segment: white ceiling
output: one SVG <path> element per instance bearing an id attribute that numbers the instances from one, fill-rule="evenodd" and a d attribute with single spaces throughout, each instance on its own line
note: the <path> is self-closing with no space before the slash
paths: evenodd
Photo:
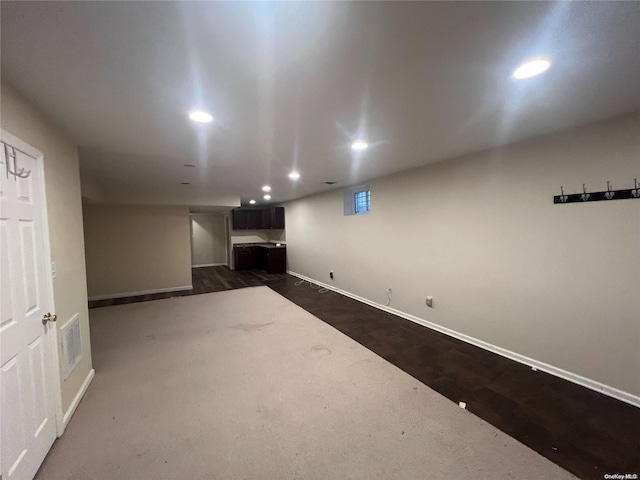
<path id="1" fill-rule="evenodd" d="M 209 3 L 205 2 L 59 2 L 2 2 L 1 59 L 3 77 L 20 90 L 80 144 L 81 173 L 86 196 L 115 202 L 201 205 L 230 205 L 262 198 L 261 185 L 270 183 L 274 203 L 329 189 L 324 181 L 337 181 L 339 187 L 424 164 L 640 109 L 640 2 L 450 2 Z M 548 73 L 522 82 L 511 78 L 511 73 L 524 59 L 544 54 L 554 62 Z M 193 107 L 203 107 L 216 118 L 210 125 L 195 125 L 186 116 Z M 372 148 L 355 156 L 348 146 L 357 137 L 367 138 Z M 290 169 L 297 168 L 303 177 L 295 184 L 286 177 Z"/>

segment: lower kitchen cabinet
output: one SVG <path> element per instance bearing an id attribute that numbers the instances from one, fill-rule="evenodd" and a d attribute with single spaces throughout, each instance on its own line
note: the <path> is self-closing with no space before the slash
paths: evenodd
<path id="1" fill-rule="evenodd" d="M 257 258 L 258 254 L 257 247 L 249 246 L 234 246 L 234 265 L 236 270 L 249 269 L 255 268 L 258 259 Z"/>
<path id="2" fill-rule="evenodd" d="M 268 273 L 277 274 L 286 273 L 286 248 L 266 248 L 266 269 Z"/>
<path id="3" fill-rule="evenodd" d="M 234 245 L 234 267 L 236 270 L 251 269 L 256 269 L 265 270 L 269 273 L 275 274 L 286 273 L 286 246 L 275 247 L 268 245 L 250 244 L 244 245 Z"/>

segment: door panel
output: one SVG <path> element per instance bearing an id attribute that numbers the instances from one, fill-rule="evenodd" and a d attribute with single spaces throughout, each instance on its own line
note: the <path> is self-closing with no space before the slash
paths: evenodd
<path id="1" fill-rule="evenodd" d="M 44 235 L 42 181 L 37 160 L 11 147 L 6 149 L 4 141 L 0 145 L 0 175 L 2 179 L 0 230 L 0 259 L 2 271 L 1 292 L 0 343 L 1 430 L 1 473 L 3 480 L 33 478 L 56 437 L 54 401 L 57 394 L 53 364 L 54 358 L 51 339 L 51 324 L 43 325 L 42 318 L 50 309 L 48 293 L 48 268 L 44 246 Z M 7 168 L 14 173 L 31 173 L 25 179 L 7 173 Z"/>
<path id="2" fill-rule="evenodd" d="M 20 255 L 22 266 L 22 281 L 24 292 L 25 307 L 26 309 L 25 314 L 29 314 L 38 308 L 38 279 L 36 267 L 34 229 L 33 221 L 21 219 L 19 222 L 19 227 L 21 244 Z"/>
<path id="3" fill-rule="evenodd" d="M 19 410 L 23 403 L 23 397 L 20 380 L 21 376 L 19 371 L 20 369 L 19 363 L 20 359 L 18 355 L 8 360 L 0 369 L 2 376 L 2 392 L 1 396 L 2 418 L 2 454 L 3 478 L 5 473 L 10 476 L 19 464 L 26 451 L 24 447 L 26 443 L 25 440 L 24 424 L 22 420 L 24 416 L 22 412 L 16 412 L 16 405 Z"/>
<path id="4" fill-rule="evenodd" d="M 28 177 L 19 179 L 16 184 L 16 194 L 17 200 L 25 203 L 32 204 L 33 194 L 33 179 L 31 175 Z M 31 162 L 27 162 L 29 168 L 36 168 L 36 165 Z M 19 154 L 19 159 L 22 160 L 25 158 Z M 24 166 L 24 162 L 20 162 L 21 168 Z"/>
<path id="5" fill-rule="evenodd" d="M 11 287 L 13 280 L 13 276 L 10 267 L 9 257 L 10 258 L 8 243 L 8 221 L 4 218 L 0 220 L 0 271 L 2 272 L 0 276 L 1 300 L 0 333 L 13 322 L 14 312 L 13 303 L 13 297 Z"/>
<path id="6" fill-rule="evenodd" d="M 32 415 L 33 421 L 32 425 L 35 432 L 33 436 L 38 437 L 48 420 L 46 386 L 44 382 L 45 377 L 46 359 L 43 343 L 43 339 L 40 337 L 29 345 L 28 350 L 31 373 L 30 377 L 32 382 Z"/>

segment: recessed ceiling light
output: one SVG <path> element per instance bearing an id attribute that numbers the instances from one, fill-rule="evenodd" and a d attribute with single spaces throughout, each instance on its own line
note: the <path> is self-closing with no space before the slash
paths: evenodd
<path id="1" fill-rule="evenodd" d="M 300 173 L 296 171 L 293 171 L 288 174 L 289 178 L 293 180 L 296 180 L 300 178 Z"/>
<path id="2" fill-rule="evenodd" d="M 354 150 L 364 150 L 368 148 L 368 143 L 365 141 L 361 140 L 357 140 L 352 143 L 351 148 Z"/>
<path id="3" fill-rule="evenodd" d="M 193 164 L 184 164 L 184 167 L 193 168 L 195 168 L 195 165 Z"/>
<path id="4" fill-rule="evenodd" d="M 271 191 L 271 187 L 268 185 L 266 185 L 262 187 L 262 190 L 265 192 L 269 192 Z"/>
<path id="5" fill-rule="evenodd" d="M 251 204 L 255 204 L 256 202 L 256 200 L 252 199 L 248 202 Z"/>
<path id="6" fill-rule="evenodd" d="M 532 77 L 540 74 L 544 72 L 551 66 L 551 62 L 545 58 L 536 58 L 526 62 L 517 68 L 513 73 L 513 77 L 517 79 L 524 79 Z"/>
<path id="7" fill-rule="evenodd" d="M 194 121 L 201 123 L 208 123 L 212 121 L 213 117 L 208 113 L 204 111 L 198 110 L 189 113 L 189 118 L 193 120 Z"/>
<path id="8" fill-rule="evenodd" d="M 266 200 L 270 200 L 271 198 L 271 197 L 268 193 L 266 196 L 265 194 L 263 198 Z"/>

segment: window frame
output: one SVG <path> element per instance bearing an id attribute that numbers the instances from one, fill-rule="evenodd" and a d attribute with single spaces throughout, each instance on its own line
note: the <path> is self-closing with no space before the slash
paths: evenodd
<path id="1" fill-rule="evenodd" d="M 370 213 L 371 209 L 371 193 L 370 189 L 361 189 L 353 192 L 354 200 L 354 214 L 358 215 Z M 364 210 L 360 210 L 359 206 L 364 203 Z M 360 200 L 359 197 L 364 197 L 364 201 L 363 203 L 361 198 Z"/>
<path id="2" fill-rule="evenodd" d="M 370 184 L 358 184 L 343 188 L 343 202 L 344 210 L 343 212 L 344 216 L 365 215 L 371 213 L 371 189 Z M 367 196 L 367 210 L 357 211 L 357 195 L 362 193 L 365 192 Z"/>

